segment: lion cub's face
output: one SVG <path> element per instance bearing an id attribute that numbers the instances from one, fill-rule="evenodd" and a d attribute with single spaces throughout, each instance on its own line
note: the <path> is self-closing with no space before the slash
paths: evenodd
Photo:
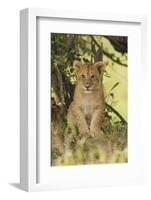
<path id="1" fill-rule="evenodd" d="M 100 88 L 101 80 L 102 74 L 103 76 L 104 69 L 104 65 L 101 61 L 94 64 L 85 64 L 81 63 L 78 61 L 74 61 L 74 64 L 73 64 L 77 78 L 77 83 L 80 87 L 84 93 L 91 93 L 95 90 Z"/>

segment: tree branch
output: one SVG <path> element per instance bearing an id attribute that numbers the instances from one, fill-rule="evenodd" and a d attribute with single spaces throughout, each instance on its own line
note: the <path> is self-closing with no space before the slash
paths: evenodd
<path id="1" fill-rule="evenodd" d="M 104 35 L 103 37 L 107 38 L 111 43 L 113 45 L 114 49 L 122 53 L 127 53 L 127 37 L 125 36 L 115 36 L 117 37 L 113 36 L 106 36 Z"/>
<path id="2" fill-rule="evenodd" d="M 110 105 L 107 103 L 105 103 L 106 107 L 107 107 L 112 110 L 113 114 L 114 112 L 118 118 L 125 124 L 127 124 L 127 122 L 121 115 L 121 114 Z"/>
<path id="3" fill-rule="evenodd" d="M 110 59 L 118 64 L 122 65 L 123 66 L 127 67 L 127 64 L 122 63 L 121 61 L 114 58 L 113 55 L 105 51 L 104 52 L 104 48 L 103 51 L 104 55 L 105 55 L 110 58 Z M 90 36 L 92 40 L 96 45 L 98 48 L 101 48 L 101 45 L 99 44 L 98 43 L 92 35 L 90 35 Z"/>

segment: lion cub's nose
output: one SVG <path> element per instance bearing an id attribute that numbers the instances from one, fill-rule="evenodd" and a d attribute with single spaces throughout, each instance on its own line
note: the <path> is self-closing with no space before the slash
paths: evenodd
<path id="1" fill-rule="evenodd" d="M 87 83 L 85 86 L 86 89 L 89 89 L 90 85 Z"/>

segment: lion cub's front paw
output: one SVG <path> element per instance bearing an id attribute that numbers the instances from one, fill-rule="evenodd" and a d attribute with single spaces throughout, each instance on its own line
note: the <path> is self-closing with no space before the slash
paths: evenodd
<path id="1" fill-rule="evenodd" d="M 100 130 L 101 129 L 92 127 L 91 129 L 90 127 L 90 136 L 93 137 L 99 137 L 100 135 Z"/>

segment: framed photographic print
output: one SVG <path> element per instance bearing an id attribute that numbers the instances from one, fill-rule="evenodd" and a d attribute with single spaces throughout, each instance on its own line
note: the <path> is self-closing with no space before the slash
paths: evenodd
<path id="1" fill-rule="evenodd" d="M 147 178 L 146 143 L 146 136 L 143 105 L 144 104 L 146 71 L 146 16 L 127 16 L 95 13 L 55 11 L 44 9 L 25 9 L 20 12 L 20 41 L 21 47 L 20 60 L 21 64 L 20 73 L 20 135 L 20 179 L 21 187 L 27 191 L 49 190 L 56 189 L 106 186 L 113 185 L 124 185 L 141 183 L 145 183 Z"/>

